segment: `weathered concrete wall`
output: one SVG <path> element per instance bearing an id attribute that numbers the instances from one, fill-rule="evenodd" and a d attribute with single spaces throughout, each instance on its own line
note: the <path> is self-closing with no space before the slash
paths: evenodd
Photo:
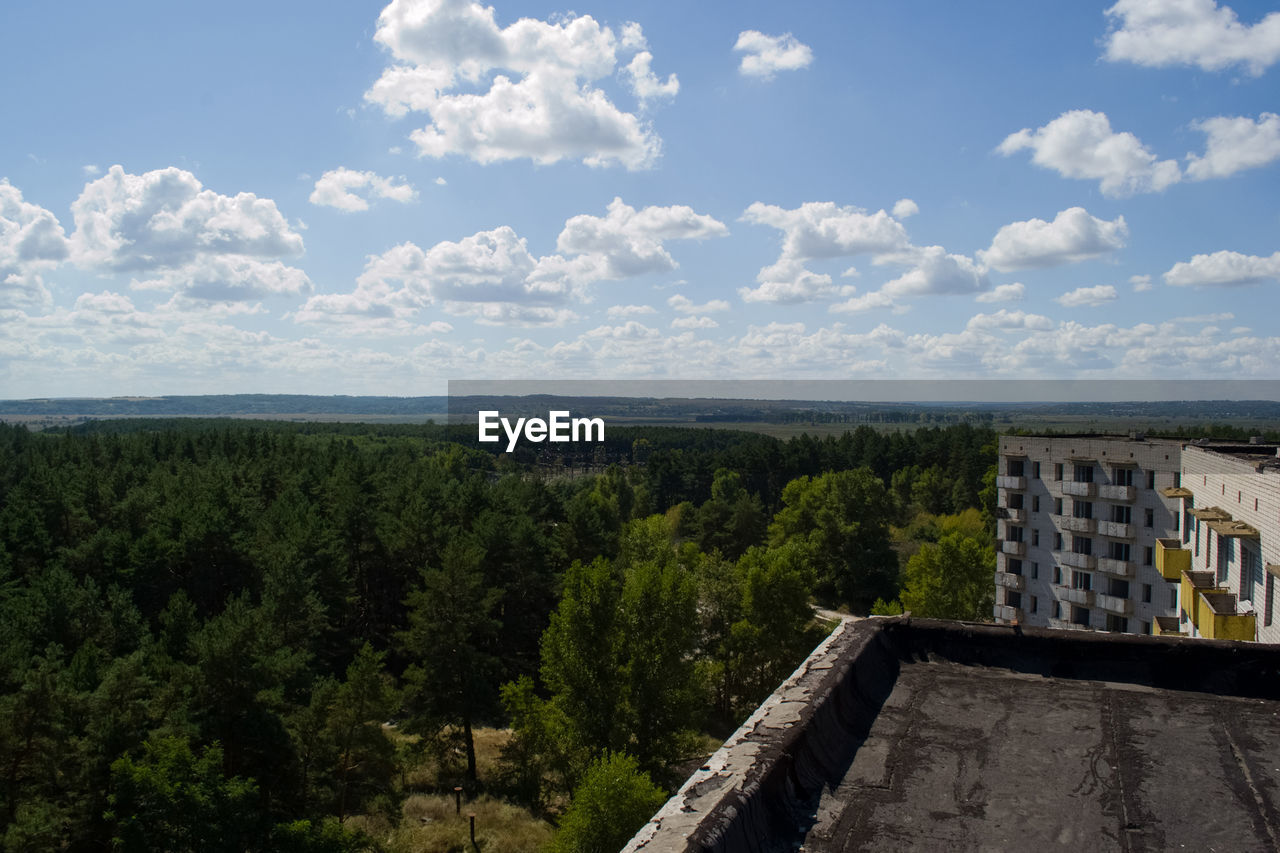
<path id="1" fill-rule="evenodd" d="M 1163 690 L 1180 690 L 1280 700 L 1280 647 L 1250 643 L 1044 630 L 896 617 L 843 623 L 706 763 L 630 842 L 623 852 L 666 853 L 760 853 L 795 849 L 812 823 L 815 807 L 824 787 L 834 785 L 849 766 L 898 679 L 900 667 L 915 661 L 940 660 L 1057 678 L 1140 684 Z"/>

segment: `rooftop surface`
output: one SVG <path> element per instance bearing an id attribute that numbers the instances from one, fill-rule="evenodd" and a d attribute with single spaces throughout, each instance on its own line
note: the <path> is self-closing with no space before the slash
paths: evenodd
<path id="1" fill-rule="evenodd" d="M 1083 849 L 1094 850 L 1280 850 L 1280 648 L 1258 644 L 1069 632 L 897 618 L 847 622 L 834 633 L 632 840 L 628 851 L 779 851 Z"/>

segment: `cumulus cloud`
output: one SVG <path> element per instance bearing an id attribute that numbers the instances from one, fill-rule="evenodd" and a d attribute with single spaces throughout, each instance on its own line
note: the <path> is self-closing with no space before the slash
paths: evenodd
<path id="1" fill-rule="evenodd" d="M 348 322 L 368 329 L 392 321 L 409 322 L 422 310 L 435 305 L 450 315 L 467 316 L 487 325 L 562 325 L 579 318 L 569 303 L 589 301 L 589 288 L 596 283 L 675 269 L 678 265 L 663 244 L 666 240 L 710 238 L 727 234 L 727 228 L 715 219 L 683 206 L 632 208 L 616 197 L 603 217 L 584 215 L 569 218 L 557 240 L 558 254 L 534 257 L 523 238 L 507 225 L 455 241 L 443 241 L 425 250 L 409 241 L 370 259 L 351 293 L 314 295 L 293 318 L 299 322 L 318 322 L 323 314 L 333 322 Z"/>
<path id="2" fill-rule="evenodd" d="M 1024 284 L 1018 282 L 1010 284 L 1000 285 L 987 292 L 981 293 L 976 296 L 976 301 L 984 303 L 993 303 L 1019 301 L 1024 298 L 1026 289 Z"/>
<path id="3" fill-rule="evenodd" d="M 1111 285 L 1100 285 L 1092 287 L 1081 287 L 1063 294 L 1054 300 L 1065 307 L 1096 307 L 1115 300 L 1119 297 L 1116 288 Z"/>
<path id="4" fill-rule="evenodd" d="M 1280 251 L 1268 257 L 1252 256 L 1226 250 L 1208 254 L 1197 254 L 1188 262 L 1179 262 L 1163 275 L 1166 284 L 1177 286 L 1213 286 L 1220 287 L 1250 285 L 1270 280 L 1280 280 Z"/>
<path id="5" fill-rule="evenodd" d="M 875 263 L 907 263 L 912 267 L 907 273 L 886 283 L 880 290 L 889 297 L 974 293 L 989 290 L 989 283 L 985 269 L 968 256 L 949 253 L 941 246 L 923 247 L 912 247 L 908 250 L 877 257 Z"/>
<path id="6" fill-rule="evenodd" d="M 393 0 L 380 14 L 375 39 L 389 51 L 394 61 L 364 96 L 394 118 L 413 112 L 428 112 L 431 123 L 410 134 L 421 156 L 460 154 L 482 163 L 522 158 L 545 164 L 574 158 L 594 167 L 618 163 L 630 169 L 649 168 L 658 158 L 662 144 L 656 134 L 634 114 L 620 110 L 594 82 L 614 74 L 621 51 L 641 50 L 645 42 L 638 24 L 628 23 L 619 36 L 590 17 L 568 15 L 554 22 L 523 18 L 503 28 L 496 23 L 494 9 L 469 0 Z M 640 100 L 674 95 L 679 86 L 674 74 L 661 83 L 649 68 L 652 56 L 624 67 Z"/>
<path id="7" fill-rule="evenodd" d="M 892 211 L 894 217 L 900 220 L 907 218 L 919 212 L 919 207 L 914 201 L 908 198 L 904 198 L 897 201 L 894 205 Z"/>
<path id="8" fill-rule="evenodd" d="M 748 207 L 741 218 L 745 222 L 770 226 L 783 232 L 782 250 L 777 262 L 761 269 L 757 276 L 758 288 L 739 288 L 740 295 L 746 301 L 797 303 L 848 295 L 855 290 L 850 286 L 835 286 L 829 275 L 811 272 L 804 264 L 809 260 L 844 257 L 867 253 L 886 253 L 909 246 L 905 227 L 882 209 L 871 215 L 860 208 L 839 206 L 831 202 L 808 202 L 793 210 L 756 202 Z"/>
<path id="9" fill-rule="evenodd" d="M 1207 137 L 1206 151 L 1203 157 L 1188 153 L 1186 172 L 1189 179 L 1198 180 L 1227 177 L 1240 171 L 1266 165 L 1280 158 L 1280 115 L 1273 113 L 1262 113 L 1257 121 L 1246 117 L 1216 117 L 1193 122 L 1192 127 L 1205 133 Z"/>
<path id="10" fill-rule="evenodd" d="M 683 295 L 678 294 L 672 296 L 667 300 L 667 304 L 678 313 L 689 315 L 728 311 L 731 306 L 726 300 L 712 300 L 700 305 Z"/>
<path id="11" fill-rule="evenodd" d="M 1133 287 L 1134 292 L 1146 292 L 1152 290 L 1154 286 L 1151 280 L 1151 275 L 1134 275 L 1129 278 L 1129 282 Z"/>
<path id="12" fill-rule="evenodd" d="M 1042 167 L 1052 169 L 1064 177 L 1099 181 L 1103 195 L 1119 197 L 1148 192 L 1159 192 L 1182 179 L 1181 170 L 1174 160 L 1159 160 L 1130 132 L 1113 132 L 1107 114 L 1086 110 L 1067 111 L 1044 126 L 1033 131 L 1025 128 L 1006 137 L 996 150 L 1006 156 L 1028 148 L 1032 153 L 1032 162 Z"/>
<path id="13" fill-rule="evenodd" d="M 394 179 L 382 177 L 370 171 L 356 171 L 341 167 L 325 172 L 316 183 L 309 199 L 312 204 L 331 207 L 350 212 L 367 210 L 369 206 L 368 198 L 383 198 L 405 203 L 417 198 L 417 191 L 407 182 L 396 183 Z"/>
<path id="14" fill-rule="evenodd" d="M 50 211 L 24 200 L 22 193 L 5 179 L 0 179 L 0 310 L 12 308 L 48 308 L 51 298 L 41 274 L 55 267 L 69 255 L 68 243 L 61 225 Z"/>
<path id="15" fill-rule="evenodd" d="M 582 255 L 598 259 L 601 277 L 615 279 L 646 273 L 671 271 L 678 266 L 662 243 L 667 240 L 687 239 L 700 240 L 728 235 L 727 226 L 710 216 L 696 213 L 692 208 L 680 205 L 663 207 L 651 206 L 638 211 L 615 197 L 608 206 L 605 218 L 584 214 L 569 218 L 557 239 L 557 250 L 563 255 Z"/>
<path id="16" fill-rule="evenodd" d="M 671 327 L 677 329 L 689 330 L 694 329 L 706 329 L 717 328 L 719 325 L 715 320 L 708 316 L 702 316 L 690 315 L 676 318 L 671 322 Z"/>
<path id="17" fill-rule="evenodd" d="M 608 317 L 612 319 L 620 319 L 657 313 L 657 309 L 652 306 L 646 305 L 615 305 L 609 307 L 606 312 Z"/>
<path id="18" fill-rule="evenodd" d="M 643 50 L 636 54 L 624 69 L 633 93 L 643 108 L 647 108 L 650 101 L 660 99 L 673 98 L 679 91 L 678 77 L 674 73 L 669 74 L 665 82 L 659 80 L 651 69 L 652 55 L 649 51 Z"/>
<path id="19" fill-rule="evenodd" d="M 755 30 L 748 30 L 740 32 L 733 49 L 744 54 L 739 65 L 739 72 L 746 76 L 770 79 L 779 71 L 798 70 L 811 64 L 813 57 L 812 50 L 789 33 L 778 36 L 771 36 Z"/>
<path id="20" fill-rule="evenodd" d="M 1271 12 L 1254 24 L 1243 24 L 1230 6 L 1218 6 L 1216 0 L 1121 0 L 1105 11 L 1113 27 L 1104 40 L 1104 57 L 1112 61 L 1127 61 L 1150 68 L 1189 64 L 1209 72 L 1239 65 L 1256 77 L 1280 59 L 1280 12 Z"/>
<path id="21" fill-rule="evenodd" d="M 1046 316 L 1019 311 L 1010 311 L 1006 309 L 1001 309 L 991 314 L 979 313 L 970 318 L 966 325 L 966 329 L 989 330 L 1025 330 L 1044 331 L 1054 329 L 1054 322 Z"/>
<path id="22" fill-rule="evenodd" d="M 1058 213 L 1052 223 L 1037 219 L 1011 223 L 1000 228 L 988 250 L 977 253 L 983 262 L 998 270 L 1005 271 L 1055 266 L 1083 261 L 1124 247 L 1128 229 L 1122 215 L 1111 222 L 1091 216 L 1083 207 L 1072 207 Z"/>

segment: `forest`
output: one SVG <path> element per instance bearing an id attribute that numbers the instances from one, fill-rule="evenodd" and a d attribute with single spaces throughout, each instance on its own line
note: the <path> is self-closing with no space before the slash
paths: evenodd
<path id="1" fill-rule="evenodd" d="M 814 607 L 987 619 L 992 599 L 996 434 L 968 424 L 885 433 L 864 426 L 835 437 L 789 439 L 710 429 L 610 428 L 607 446 L 589 467 L 482 452 L 442 426 L 154 420 L 102 420 L 43 434 L 0 424 L 0 840 L 11 851 L 387 851 L 472 849 L 466 816 L 475 813 L 479 850 L 616 850 L 831 629 Z"/>

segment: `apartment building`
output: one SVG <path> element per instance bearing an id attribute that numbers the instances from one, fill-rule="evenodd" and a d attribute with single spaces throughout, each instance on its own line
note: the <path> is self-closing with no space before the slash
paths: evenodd
<path id="1" fill-rule="evenodd" d="M 1167 495 L 1180 502 L 1181 529 L 1176 537 L 1157 542 L 1157 566 L 1166 580 L 1177 583 L 1179 607 L 1175 618 L 1158 619 L 1155 632 L 1203 637 L 1280 642 L 1280 614 L 1276 613 L 1276 577 L 1280 572 L 1280 448 L 1255 440 L 1250 443 L 1195 441 L 1183 447 L 1180 484 Z"/>
<path id="2" fill-rule="evenodd" d="M 1047 627 L 1154 633 L 1157 619 L 1178 614 L 1178 584 L 1167 579 L 1155 565 L 1158 541 L 1179 535 L 1181 498 L 1168 496 L 1164 491 L 1181 487 L 1181 441 L 1096 435 L 1001 437 L 998 474 L 998 544 L 994 617 L 999 622 Z"/>

